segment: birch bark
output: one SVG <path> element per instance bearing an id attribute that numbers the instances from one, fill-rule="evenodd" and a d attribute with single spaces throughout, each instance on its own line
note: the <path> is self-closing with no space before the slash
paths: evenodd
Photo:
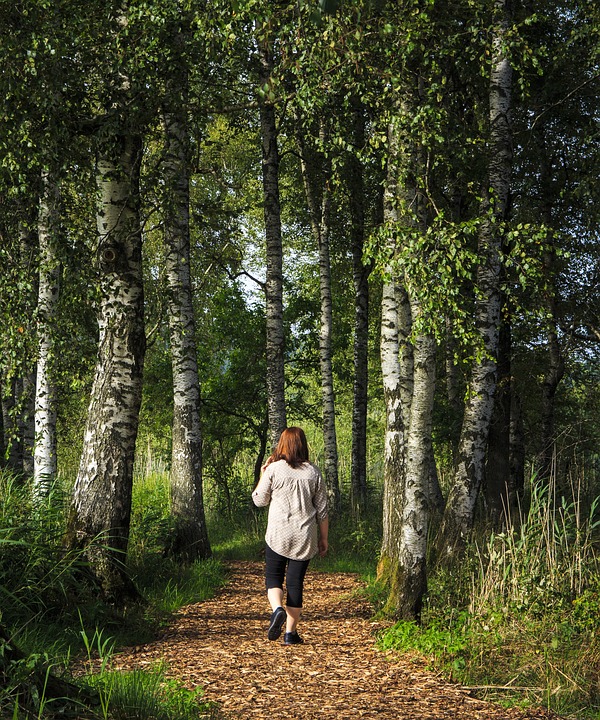
<path id="1" fill-rule="evenodd" d="M 430 335 L 414 335 L 413 325 L 422 312 L 416 291 L 409 291 L 410 285 L 405 277 L 403 283 L 386 283 L 382 313 L 382 369 L 389 427 L 400 418 L 402 437 L 396 443 L 400 450 L 400 461 L 387 467 L 388 439 L 386 435 L 386 469 L 384 495 L 384 537 L 377 577 L 388 585 L 389 593 L 386 610 L 394 616 L 412 620 L 419 618 L 427 586 L 426 557 L 433 455 L 431 436 L 435 375 L 436 342 Z M 424 167 L 419 152 L 410 139 L 400 139 L 396 123 L 391 122 L 388 131 L 389 162 L 387 179 L 385 220 L 392 229 L 395 225 L 401 238 L 402 226 L 422 232 L 426 229 L 425 201 L 416 181 Z M 399 112 L 409 112 L 408 103 L 399 104 Z M 396 271 L 392 264 L 386 274 L 393 278 Z M 393 240 L 389 245 L 393 257 L 394 245 Z"/>
<path id="2" fill-rule="evenodd" d="M 301 159 L 301 167 L 311 222 L 311 228 L 319 250 L 320 324 L 319 341 L 324 449 L 324 476 L 327 489 L 330 515 L 333 517 L 340 512 L 341 500 L 338 475 L 338 457 L 335 415 L 335 399 L 332 360 L 332 339 L 333 323 L 330 252 L 329 247 L 331 194 L 329 185 L 330 181 L 330 171 L 324 157 L 319 158 L 321 167 L 320 171 L 310 159 L 316 156 L 307 146 L 301 131 L 298 131 L 298 137 Z M 325 130 L 322 120 L 319 133 L 321 143 L 325 143 Z"/>
<path id="3" fill-rule="evenodd" d="M 189 210 L 189 153 L 185 98 L 173 89 L 169 94 L 169 107 L 163 113 L 166 145 L 163 166 L 165 187 L 164 230 L 173 388 L 174 407 L 172 429 L 172 454 L 170 478 L 171 511 L 175 519 L 175 532 L 170 549 L 178 557 L 188 562 L 211 555 L 204 510 L 202 475 L 202 441 L 200 407 L 200 386 L 196 348 L 196 332 L 193 306 L 190 261 Z"/>
<path id="4" fill-rule="evenodd" d="M 266 247 L 266 364 L 270 442 L 273 447 L 277 444 L 280 434 L 287 425 L 285 395 L 285 373 L 284 358 L 285 340 L 283 318 L 283 259 L 279 183 L 279 159 L 277 126 L 274 104 L 264 97 L 259 104 L 262 145 L 262 169 Z M 273 68 L 272 50 L 267 40 L 260 43 L 259 54 L 259 80 L 261 87 L 269 87 Z"/>
<path id="5" fill-rule="evenodd" d="M 107 597 L 121 602 L 136 591 L 123 569 L 129 536 L 134 457 L 142 389 L 142 378 L 145 347 L 139 206 L 139 170 L 141 143 L 139 137 L 129 134 L 109 136 L 102 144 L 97 161 L 98 206 L 97 210 L 98 252 L 101 293 L 99 312 L 99 349 L 79 470 L 75 483 L 67 541 L 71 546 L 83 548 L 98 581 Z"/>
<path id="6" fill-rule="evenodd" d="M 438 555 L 442 560 L 461 552 L 472 530 L 476 502 L 483 478 L 486 449 L 493 408 L 496 379 L 501 302 L 499 287 L 502 224 L 507 214 L 512 164 L 512 140 L 510 120 L 512 69 L 505 52 L 510 21 L 508 0 L 496 0 L 495 8 L 497 20 L 492 41 L 492 62 L 489 95 L 489 142 L 488 183 L 484 189 L 483 220 L 479 236 L 480 263 L 477 276 L 476 322 L 484 357 L 475 359 L 471 371 L 470 384 L 457 455 L 457 464 L 437 542 Z"/>
<path id="7" fill-rule="evenodd" d="M 59 197 L 58 188 L 54 179 L 48 171 L 43 171 L 42 176 L 42 193 L 39 212 L 38 229 L 40 260 L 38 299 L 38 352 L 35 394 L 34 482 L 33 487 L 34 496 L 44 496 L 55 478 L 57 469 L 56 423 L 57 419 L 55 375 L 54 369 L 55 355 L 55 321 L 60 289 L 60 263 L 57 256 L 57 246 L 56 237 L 58 221 L 57 216 Z"/>

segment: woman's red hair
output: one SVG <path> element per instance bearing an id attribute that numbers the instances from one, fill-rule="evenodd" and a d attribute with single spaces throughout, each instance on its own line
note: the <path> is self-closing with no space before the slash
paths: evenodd
<path id="1" fill-rule="evenodd" d="M 309 459 L 308 443 L 304 431 L 299 427 L 290 427 L 283 430 L 281 434 L 276 448 L 271 457 L 272 461 L 285 460 L 288 464 L 294 468 L 298 467 Z"/>

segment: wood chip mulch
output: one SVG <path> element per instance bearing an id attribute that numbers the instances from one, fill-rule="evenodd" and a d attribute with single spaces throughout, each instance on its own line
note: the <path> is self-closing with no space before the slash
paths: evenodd
<path id="1" fill-rule="evenodd" d="M 344 720 L 357 718 L 385 720 L 529 720 L 555 717 L 542 710 L 503 709 L 499 706 L 470 697 L 468 690 L 444 681 L 426 668 L 424 660 L 376 651 L 374 632 L 383 626 L 370 620 L 371 606 L 352 593 L 362 584 L 358 576 L 346 573 L 323 573 L 309 570 L 305 585 L 305 602 L 299 630 L 305 642 L 297 646 L 284 646 L 281 639 L 271 643 L 265 635 L 270 613 L 264 588 L 262 563 L 236 562 L 230 565 L 231 576 L 227 585 L 211 600 L 191 605 L 182 610 L 162 637 L 153 643 L 127 650 L 114 657 L 115 668 L 127 670 L 152 666 L 166 660 L 169 676 L 179 678 L 188 688 L 203 687 L 205 699 L 216 703 L 226 717 L 247 720 L 279 718 L 283 720 Z"/>

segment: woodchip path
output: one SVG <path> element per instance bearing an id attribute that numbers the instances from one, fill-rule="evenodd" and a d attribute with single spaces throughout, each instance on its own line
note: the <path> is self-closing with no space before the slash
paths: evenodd
<path id="1" fill-rule="evenodd" d="M 425 669 L 423 661 L 415 657 L 393 656 L 374 649 L 374 633 L 378 626 L 370 620 L 370 606 L 352 594 L 360 585 L 360 579 L 353 574 L 308 572 L 305 590 L 305 605 L 299 630 L 305 641 L 303 645 L 286 647 L 281 641 L 269 642 L 266 635 L 269 613 L 264 590 L 262 563 L 238 562 L 231 564 L 231 579 L 215 598 L 184 608 L 159 640 L 115 655 L 115 665 L 121 669 L 148 667 L 162 660 L 166 661 L 169 676 L 177 677 L 189 688 L 203 686 L 205 699 L 215 702 L 226 717 L 243 720 L 275 719 L 290 720 L 350 720 L 356 718 L 387 720 L 529 720 L 553 717 L 541 710 L 510 710 L 470 697 L 468 691 L 444 681 Z"/>

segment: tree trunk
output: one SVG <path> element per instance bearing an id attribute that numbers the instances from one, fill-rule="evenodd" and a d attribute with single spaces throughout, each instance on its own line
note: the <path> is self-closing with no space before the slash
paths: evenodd
<path id="1" fill-rule="evenodd" d="M 398 545 L 401 534 L 401 521 L 400 510 L 403 498 L 404 464 L 404 428 L 401 399 L 397 299 L 396 286 L 394 282 L 384 282 L 382 296 L 381 339 L 380 345 L 382 376 L 386 415 L 384 458 L 383 529 L 382 546 L 378 571 L 378 579 L 388 585 L 394 574 L 395 562 L 401 553 Z"/>
<path id="2" fill-rule="evenodd" d="M 391 589 L 393 585 L 401 550 L 399 544 L 401 533 L 401 511 L 403 499 L 404 466 L 405 454 L 404 422 L 402 400 L 402 380 L 400 358 L 400 340 L 398 299 L 400 292 L 396 281 L 394 269 L 392 265 L 385 269 L 385 279 L 382 290 L 381 329 L 380 348 L 382 379 L 386 417 L 384 457 L 383 524 L 382 544 L 377 573 L 378 581 Z M 398 221 L 397 203 L 398 141 L 394 128 L 391 124 L 388 130 L 389 154 L 383 200 L 384 212 L 384 222 L 393 223 Z M 388 244 L 392 258 L 395 251 L 395 240 L 389 237 Z"/>
<path id="3" fill-rule="evenodd" d="M 431 457 L 431 438 L 435 377 L 436 343 L 431 336 L 421 336 L 416 339 L 414 349 L 414 388 L 406 437 L 406 451 L 404 493 L 401 521 L 401 535 L 399 545 L 398 569 L 394 587 L 396 597 L 392 598 L 395 615 L 408 620 L 419 619 L 424 595 L 427 589 L 426 558 L 430 501 Z M 413 315 L 417 314 L 419 310 L 413 306 Z"/>
<path id="4" fill-rule="evenodd" d="M 193 306 L 190 261 L 189 208 L 189 154 L 185 99 L 182 92 L 175 94 L 173 90 L 169 96 L 170 106 L 164 113 L 164 123 L 166 142 L 163 170 L 165 185 L 164 230 L 174 404 L 172 430 L 172 456 L 170 478 L 171 510 L 175 520 L 175 534 L 169 547 L 175 556 L 187 562 L 209 557 L 211 553 L 204 510 L 202 474 L 202 442 L 200 408 L 200 385 L 197 360 L 195 322 Z M 172 103 L 175 99 L 180 100 L 180 104 Z"/>
<path id="5" fill-rule="evenodd" d="M 514 508 L 510 505 L 514 495 L 511 490 L 510 451 L 511 395 L 511 330 L 509 322 L 506 317 L 501 323 L 499 334 L 499 345 L 497 369 L 497 384 L 492 419 L 490 427 L 485 474 L 486 497 L 490 522 L 494 528 L 500 528 L 512 514 Z"/>
<path id="6" fill-rule="evenodd" d="M 311 222 L 311 228 L 319 249 L 320 307 L 319 358 L 320 362 L 324 449 L 324 475 L 328 496 L 330 513 L 333 518 L 340 512 L 341 498 L 339 489 L 337 438 L 335 419 L 335 399 L 332 360 L 332 337 L 333 323 L 330 252 L 329 248 L 331 192 L 329 187 L 330 179 L 330 171 L 323 158 L 317 163 L 316 159 L 317 153 L 308 148 L 300 129 L 298 135 L 301 159 L 301 167 Z M 321 144 L 325 141 L 325 128 L 321 120 L 320 137 Z"/>
<path id="7" fill-rule="evenodd" d="M 57 307 L 60 289 L 60 263 L 57 256 L 58 206 L 58 189 L 55 178 L 46 170 L 42 175 L 42 192 L 38 223 L 38 232 L 40 256 L 38 299 L 38 355 L 35 391 L 35 437 L 34 460 L 34 493 L 38 498 L 46 495 L 56 476 L 57 468 L 57 449 L 56 426 L 57 417 L 55 375 L 55 328 Z"/>
<path id="8" fill-rule="evenodd" d="M 479 291 L 476 303 L 476 323 L 483 353 L 483 359 L 476 358 L 472 366 L 470 384 L 457 455 L 457 463 L 453 485 L 450 492 L 437 542 L 438 557 L 444 560 L 462 552 L 473 527 L 476 500 L 483 480 L 485 456 L 494 400 L 501 302 L 499 287 L 502 222 L 505 220 L 509 197 L 512 162 L 512 140 L 509 114 L 511 101 L 512 68 L 505 54 L 506 36 L 510 26 L 508 3 L 504 0 L 496 0 L 495 5 L 498 19 L 494 29 L 489 100 L 489 152 L 488 181 L 484 190 L 483 219 L 479 235 L 480 264 L 478 268 L 477 281 Z"/>
<path id="9" fill-rule="evenodd" d="M 418 300 L 411 302 L 405 289 L 392 281 L 385 281 L 383 292 L 381 351 L 386 413 L 386 443 L 384 485 L 384 533 L 377 578 L 389 589 L 386 612 L 396 617 L 412 620 L 419 618 L 427 582 L 425 566 L 431 469 L 431 430 L 434 388 L 435 344 L 432 338 L 418 337 L 413 345 L 410 341 L 413 319 L 420 311 Z M 408 169 L 419 172 L 419 160 L 410 143 L 401 148 L 395 124 L 389 126 L 389 154 L 385 201 L 385 220 L 392 227 L 415 223 L 407 211 L 408 207 L 416 208 L 417 217 L 421 217 L 423 200 L 416 188 L 410 186 L 405 174 L 401 186 L 399 182 L 400 170 Z M 390 249 L 393 257 L 396 240 L 391 229 Z M 392 265 L 385 271 L 392 279 L 396 271 Z"/>
<path id="10" fill-rule="evenodd" d="M 285 374 L 284 359 L 285 339 L 283 317 L 283 257 L 279 189 L 279 165 L 278 136 L 274 106 L 266 97 L 259 102 L 262 145 L 262 167 L 266 248 L 266 343 L 267 385 L 270 439 L 272 447 L 276 445 L 280 435 L 287 423 L 285 397 Z M 272 52 L 266 41 L 260 44 L 259 55 L 260 66 L 259 81 L 261 87 L 269 86 L 273 67 Z"/>
<path id="11" fill-rule="evenodd" d="M 141 143 L 139 137 L 123 133 L 103 141 L 97 162 L 97 183 L 99 198 L 97 211 L 99 268 L 101 287 L 99 314 L 99 350 L 79 470 L 75 483 L 67 540 L 70 546 L 84 549 L 92 570 L 107 597 L 118 603 L 137 593 L 124 570 L 129 534 L 134 457 L 142 389 L 142 380 L 145 346 L 140 219 L 139 214 L 139 170 Z"/>
<path id="12" fill-rule="evenodd" d="M 367 412 L 368 390 L 368 346 L 369 324 L 369 276 L 371 268 L 363 263 L 363 255 L 365 235 L 365 190 L 362 164 L 355 155 L 350 155 L 348 165 L 348 181 L 351 224 L 351 240 L 355 305 L 354 314 L 354 332 L 353 355 L 354 372 L 353 395 L 351 464 L 351 503 L 354 516 L 360 516 L 366 508 L 368 494 L 367 479 Z M 363 149 L 365 142 L 365 117 L 359 102 L 354 102 L 354 130 L 353 145 L 358 150 Z"/>

